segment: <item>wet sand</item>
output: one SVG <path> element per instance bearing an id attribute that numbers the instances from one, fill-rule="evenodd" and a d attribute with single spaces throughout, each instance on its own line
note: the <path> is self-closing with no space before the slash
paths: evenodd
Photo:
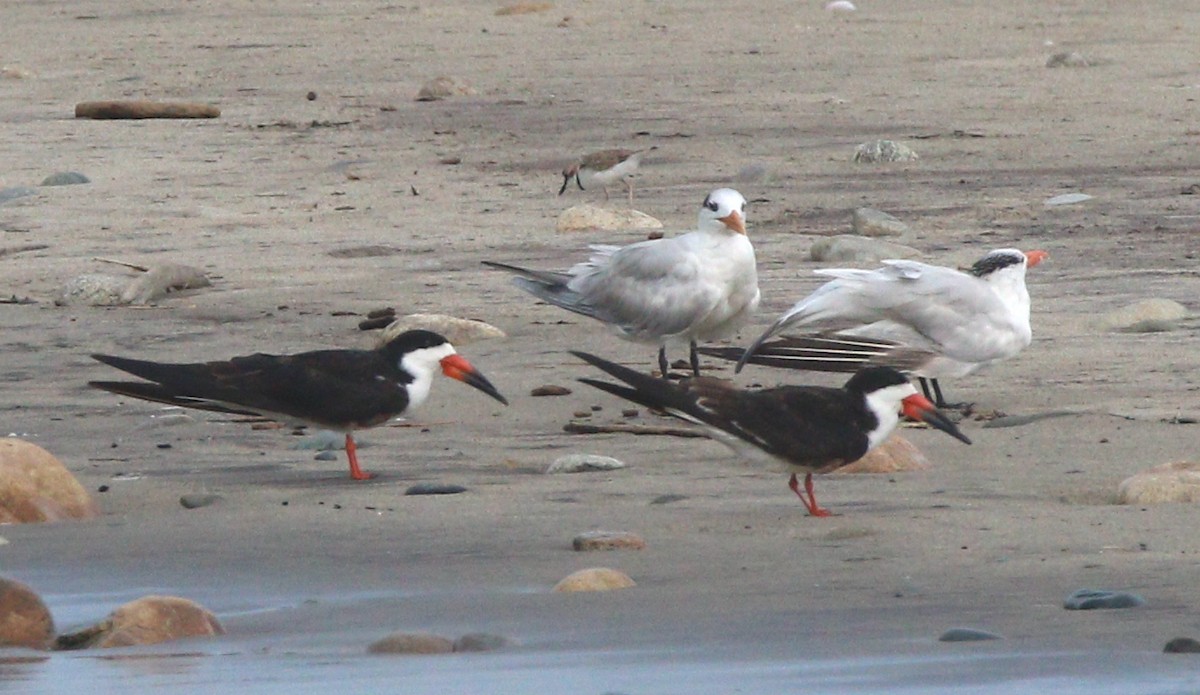
<path id="1" fill-rule="evenodd" d="M 1094 315 L 1152 296 L 1194 305 L 1199 286 L 1194 255 L 1200 196 L 1180 194 L 1197 180 L 1196 77 L 1190 65 L 1198 16 L 1189 3 L 1005 3 L 1002 10 L 945 1 L 868 4 L 852 16 L 827 13 L 816 3 L 567 3 L 533 15 L 495 16 L 496 3 L 210 3 L 173 7 L 126 1 L 15 5 L 4 13 L 5 63 L 25 77 L 0 79 L 0 119 L 8 145 L 0 186 L 32 186 L 57 170 L 83 171 L 91 185 L 48 188 L 0 207 L 0 249 L 42 244 L 48 248 L 0 255 L 1 294 L 36 299 L 33 305 L 4 305 L 3 427 L 52 451 L 96 493 L 105 515 L 98 522 L 1 528 L 0 571 L 43 592 L 63 629 L 94 621 L 124 600 L 155 591 L 195 598 L 222 616 L 229 637 L 156 650 L 211 655 L 160 671 L 69 655 L 3 668 L 10 685 L 35 692 L 77 677 L 196 690 L 239 684 L 265 692 L 318 681 L 366 692 L 389 674 L 427 673 L 415 691 L 498 691 L 582 679 L 576 692 L 776 691 L 844 692 L 976 684 L 984 692 L 1018 692 L 1027 676 L 1060 687 L 1128 667 L 1106 692 L 1190 692 L 1177 660 L 1156 654 L 1170 637 L 1197 634 L 1198 509 L 1194 505 L 1114 506 L 1115 484 L 1140 469 L 1195 456 L 1197 406 L 1193 322 L 1160 334 L 1106 333 L 1091 327 Z M 1017 358 L 946 386 L 948 396 L 1014 415 L 1072 413 L 1003 429 L 968 420 L 971 448 L 935 432 L 905 430 L 935 465 L 923 474 L 822 477 L 817 494 L 839 517 L 809 519 L 779 473 L 740 467 L 722 446 L 702 440 L 562 433 L 571 413 L 600 406 L 591 421 L 619 420 L 622 404 L 573 382 L 592 372 L 565 353 L 578 347 L 649 369 L 654 349 L 622 342 L 588 321 L 530 301 L 481 259 L 566 268 L 593 242 L 630 243 L 638 233 L 556 234 L 553 222 L 566 205 L 603 196 L 575 191 L 557 198 L 562 165 L 592 148 L 657 145 L 637 180 L 636 207 L 684 231 L 710 188 L 731 184 L 752 201 L 748 225 L 759 255 L 764 304 L 740 345 L 818 282 L 806 251 L 816 238 L 848 231 L 852 209 L 866 204 L 899 216 L 913 228 L 903 240 L 940 264 L 968 263 L 992 247 L 1046 248 L 1051 259 L 1030 272 L 1035 343 Z M 113 372 L 86 357 L 96 351 L 173 360 L 372 344 L 355 324 L 380 306 L 487 319 L 510 337 L 460 348 L 512 401 L 509 408 L 443 379 L 414 426 L 364 432 L 363 466 L 379 476 L 365 485 L 347 479 L 344 461 L 318 462 L 285 430 L 257 430 L 200 413 L 192 426 L 152 426 L 157 409 L 86 388 Z M 54 307 L 50 297 L 70 276 L 113 270 L 92 258 L 195 264 L 214 276 L 214 286 L 145 308 Z M 367 643 L 393 630 L 508 634 L 524 646 L 498 655 L 377 660 L 362 655 Z M 91 122 L 71 118 L 76 101 L 123 98 L 200 100 L 222 107 L 217 121 Z M 592 564 L 622 568 L 639 587 L 606 595 L 550 595 L 558 578 Z M 1079 587 L 1134 590 L 1150 602 L 1136 611 L 1066 612 L 1061 601 Z M 575 554 L 569 539 L 594 528 L 632 530 L 648 540 L 643 552 Z M 569 451 L 615 455 L 630 466 L 614 473 L 545 476 L 544 466 Z M 854 146 L 880 137 L 909 143 L 921 160 L 884 167 L 851 163 Z M 473 84 L 477 94 L 432 104 L 413 101 L 421 82 L 445 73 Z M 955 625 L 996 631 L 1008 639 L 981 645 L 940 645 L 936 635 Z M 839 383 L 840 378 L 752 369 L 740 383 Z M 418 481 L 464 484 L 463 495 L 407 498 L 402 491 Z M 1051 54 L 1075 50 L 1093 67 L 1046 69 Z M 215 506 L 185 511 L 178 497 L 203 491 L 223 496 Z M 1081 205 L 1045 208 L 1044 199 L 1073 191 L 1095 196 Z M 528 391 L 547 382 L 576 388 L 563 398 L 531 398 Z M 635 683 L 611 673 L 615 661 L 646 679 Z"/>

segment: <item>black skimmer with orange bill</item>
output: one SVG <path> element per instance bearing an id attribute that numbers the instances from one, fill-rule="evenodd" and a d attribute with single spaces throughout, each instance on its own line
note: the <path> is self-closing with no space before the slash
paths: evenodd
<path id="1" fill-rule="evenodd" d="M 1012 248 L 992 250 L 965 271 L 908 260 L 887 260 L 879 270 L 821 269 L 814 273 L 834 277 L 792 307 L 744 351 L 706 347 L 704 354 L 738 360 L 736 372 L 749 362 L 820 371 L 847 371 L 848 365 L 883 364 L 904 368 L 920 378 L 925 392 L 940 407 L 946 407 L 937 378 L 965 376 L 988 364 L 1013 357 L 1031 343 L 1030 299 L 1025 280 L 1027 268 L 1040 264 L 1049 254 L 1038 249 L 1027 252 Z M 767 340 L 801 326 L 824 329 L 817 336 L 798 336 L 767 345 Z M 932 381 L 932 395 L 926 379 Z"/>
<path id="2" fill-rule="evenodd" d="M 919 420 L 970 445 L 970 440 L 898 371 L 889 367 L 865 367 L 840 388 L 812 386 L 783 386 L 755 391 L 739 390 L 732 382 L 710 377 L 690 378 L 677 383 L 661 380 L 581 351 L 571 353 L 624 382 L 620 385 L 582 377 L 579 381 L 646 407 L 663 410 L 672 415 L 703 426 L 712 436 L 750 461 L 780 462 L 793 472 L 788 483 L 812 516 L 829 516 L 831 512 L 816 505 L 812 474 L 829 472 L 853 462 L 887 439 L 900 420 L 900 415 Z M 800 488 L 797 473 L 805 473 L 804 492 Z"/>
<path id="3" fill-rule="evenodd" d="M 484 260 L 485 265 L 515 273 L 514 284 L 544 301 L 611 326 L 622 339 L 659 345 L 658 361 L 663 378 L 668 377 L 667 343 L 688 343 L 692 370 L 698 376 L 700 364 L 695 342 L 726 337 L 747 323 L 760 301 L 755 251 L 745 232 L 745 198 L 733 189 L 724 188 L 710 192 L 700 209 L 697 229 L 678 236 L 644 241 L 625 246 L 591 246 L 594 255 L 565 272 L 540 271 Z"/>
<path id="4" fill-rule="evenodd" d="M 640 165 L 642 156 L 646 153 L 657 148 L 653 146 L 646 149 L 635 150 L 623 149 L 609 149 L 592 152 L 584 155 L 563 170 L 563 183 L 559 192 L 560 196 L 564 193 L 573 179 L 580 190 L 585 190 L 595 184 L 602 187 L 607 201 L 610 197 L 609 187 L 619 182 L 625 185 L 628 191 L 629 205 L 633 206 L 633 176 Z"/>
<path id="5" fill-rule="evenodd" d="M 359 467 L 352 431 L 378 426 L 421 405 L 428 397 L 436 371 L 467 384 L 507 405 L 506 398 L 441 335 L 425 330 L 406 331 L 375 350 L 331 349 L 288 355 L 257 354 L 201 363 L 162 363 L 93 353 L 92 358 L 147 381 L 91 381 L 88 385 L 121 395 L 178 406 L 233 414 L 259 416 L 284 423 L 309 425 L 345 433 L 345 447 L 353 480 L 372 478 Z"/>

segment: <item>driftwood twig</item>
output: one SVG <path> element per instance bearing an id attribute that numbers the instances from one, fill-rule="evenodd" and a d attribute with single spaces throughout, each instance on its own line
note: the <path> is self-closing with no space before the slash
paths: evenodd
<path id="1" fill-rule="evenodd" d="M 661 435 L 694 438 L 708 438 L 707 434 L 701 430 L 683 427 L 644 425 L 624 423 L 602 424 L 593 424 L 572 422 L 562 426 L 565 432 L 573 434 L 626 433 L 638 435 Z"/>

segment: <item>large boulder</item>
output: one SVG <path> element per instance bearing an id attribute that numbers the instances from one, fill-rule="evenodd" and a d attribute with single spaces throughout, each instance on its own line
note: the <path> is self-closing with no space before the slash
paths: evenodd
<path id="1" fill-rule="evenodd" d="M 1200 502 L 1200 462 L 1173 462 L 1154 467 L 1136 474 L 1121 482 L 1118 488 L 1119 503 L 1139 505 L 1180 502 L 1189 503 Z"/>
<path id="2" fill-rule="evenodd" d="M 50 646 L 55 630 L 51 614 L 39 596 L 27 586 L 17 581 L 0 578 L 0 647 L 25 647 L 35 649 L 45 649 Z"/>
<path id="3" fill-rule="evenodd" d="M 45 449 L 26 441 L 13 438 L 0 439 L 0 523 L 29 523 L 75 519 L 88 519 L 98 516 L 99 510 L 93 499 L 68 469 Z"/>
<path id="4" fill-rule="evenodd" d="M 215 615 L 195 602 L 181 597 L 152 595 L 140 598 L 120 606 L 105 619 L 96 625 L 59 637 L 57 646 L 62 649 L 103 648 L 147 645 L 184 638 L 221 635 L 226 632 Z"/>

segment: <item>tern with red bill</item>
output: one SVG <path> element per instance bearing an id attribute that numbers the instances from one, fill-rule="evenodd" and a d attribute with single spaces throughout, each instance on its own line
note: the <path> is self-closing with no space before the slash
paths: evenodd
<path id="1" fill-rule="evenodd" d="M 436 371 L 478 389 L 506 405 L 506 398 L 441 335 L 425 330 L 406 331 L 375 350 L 332 349 L 285 355 L 258 354 L 202 363 L 163 363 L 97 354 L 92 358 L 147 381 L 91 381 L 88 385 L 121 395 L 183 407 L 261 417 L 288 424 L 309 425 L 344 433 L 351 478 L 362 481 L 373 476 L 360 470 L 352 431 L 381 425 L 398 416 L 407 414 L 427 400 Z"/>
<path id="2" fill-rule="evenodd" d="M 859 371 L 841 388 L 810 386 L 783 386 L 755 391 L 740 390 L 730 381 L 707 377 L 688 378 L 677 383 L 661 380 L 586 353 L 572 351 L 574 355 L 625 383 L 617 384 L 585 378 L 579 381 L 645 407 L 663 410 L 672 415 L 700 425 L 721 442 L 749 461 L 782 463 L 792 474 L 788 483 L 812 516 L 830 516 L 830 512 L 816 504 L 812 474 L 829 472 L 854 462 L 887 439 L 899 422 L 901 414 L 926 423 L 970 445 L 970 440 L 898 371 L 889 367 L 868 367 Z M 803 493 L 797 474 L 805 474 Z"/>
<path id="3" fill-rule="evenodd" d="M 1030 300 L 1025 281 L 1026 269 L 1043 261 L 1049 254 L 1040 250 L 1025 252 L 1012 248 L 992 250 L 965 271 L 908 260 L 887 260 L 879 270 L 821 269 L 814 273 L 834 278 L 794 305 L 744 351 L 731 348 L 706 348 L 703 353 L 738 360 L 737 372 L 748 362 L 819 371 L 851 371 L 864 364 L 885 364 L 905 369 L 920 377 L 927 397 L 931 396 L 925 380 L 931 379 L 935 404 L 946 407 L 937 378 L 965 376 L 986 365 L 1015 356 L 1031 343 Z M 825 329 L 819 336 L 788 337 L 771 344 L 767 340 L 800 327 Z"/>
<path id="4" fill-rule="evenodd" d="M 625 246 L 592 246 L 593 256 L 565 272 L 532 270 L 502 263 L 484 261 L 485 265 L 515 273 L 514 284 L 550 304 L 596 319 L 612 327 L 622 339 L 659 345 L 658 362 L 664 379 L 667 375 L 666 344 L 679 342 L 689 344 L 692 373 L 700 373 L 696 342 L 726 337 L 748 322 L 760 300 L 754 249 L 746 234 L 745 198 L 733 189 L 723 188 L 710 192 L 699 211 L 698 229 L 678 236 L 644 241 Z"/>

